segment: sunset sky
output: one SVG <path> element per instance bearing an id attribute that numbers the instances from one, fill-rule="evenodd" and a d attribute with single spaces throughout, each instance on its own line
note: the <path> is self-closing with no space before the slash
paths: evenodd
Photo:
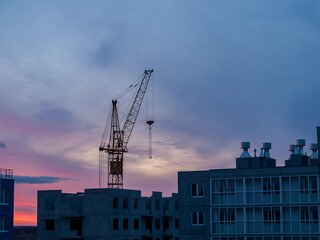
<path id="1" fill-rule="evenodd" d="M 111 100 L 123 91 L 147 69 L 154 68 L 155 116 L 153 130 L 153 159 L 148 159 L 148 129 L 144 103 L 129 143 L 124 165 L 124 188 L 141 189 L 143 195 L 150 195 L 152 191 L 162 191 L 165 197 L 177 191 L 177 171 L 235 167 L 235 158 L 241 155 L 240 141 L 251 141 L 250 153 L 263 142 L 272 142 L 271 156 L 277 159 L 277 165 L 282 165 L 289 155 L 288 146 L 297 138 L 305 138 L 308 145 L 316 141 L 316 128 L 320 123 L 320 0 L 218 0 L 104 1 L 60 0 L 52 1 L 0 1 L 0 168 L 13 168 L 15 177 L 15 225 L 36 225 L 37 190 L 61 189 L 65 192 L 72 193 L 98 187 L 98 150 Z M 119 114 L 121 118 L 130 101 L 130 97 L 119 100 Z M 305 151 L 311 154 L 306 146 Z"/>

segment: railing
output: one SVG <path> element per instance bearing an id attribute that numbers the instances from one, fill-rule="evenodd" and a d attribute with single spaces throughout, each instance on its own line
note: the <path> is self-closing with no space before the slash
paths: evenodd
<path id="1" fill-rule="evenodd" d="M 13 179 L 13 171 L 12 169 L 8 169 L 0 168 L 0 178 L 5 179 Z"/>

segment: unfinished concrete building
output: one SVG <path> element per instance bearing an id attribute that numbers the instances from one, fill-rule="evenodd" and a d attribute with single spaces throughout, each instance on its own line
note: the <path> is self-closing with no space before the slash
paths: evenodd
<path id="1" fill-rule="evenodd" d="M 137 190 L 114 189 L 110 188 L 106 189 L 87 189 L 82 193 L 72 194 L 62 193 L 61 190 L 45 191 L 38 191 L 38 240 L 63 239 L 74 239 L 97 240 L 101 239 L 124 240 L 177 240 L 179 235 L 178 204 L 178 194 L 172 194 L 172 197 L 162 197 L 162 192 L 153 192 L 152 197 L 141 197 L 141 191 Z"/>

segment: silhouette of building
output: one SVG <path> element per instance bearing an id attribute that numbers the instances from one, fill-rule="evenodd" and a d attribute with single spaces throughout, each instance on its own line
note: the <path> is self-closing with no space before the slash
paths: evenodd
<path id="1" fill-rule="evenodd" d="M 236 159 L 236 169 L 225 169 L 201 171 L 178 172 L 179 215 L 180 225 L 180 240 L 201 240 L 205 239 L 216 240 L 319 240 L 320 233 L 319 218 L 320 196 L 320 161 L 317 152 L 319 148 L 320 129 L 318 126 L 318 144 L 311 144 L 312 156 L 308 156 L 302 151 L 306 140 L 300 139 L 296 140 L 296 144 L 288 146 L 291 153 L 289 159 L 285 161 L 285 166 L 276 168 L 276 160 L 270 157 L 269 149 L 271 148 L 271 143 L 262 144 L 260 156 L 251 157 L 248 151 L 250 146 L 249 142 L 240 143 L 243 151 L 240 157 Z"/>
<path id="2" fill-rule="evenodd" d="M 1 168 L 0 171 L 0 239 L 3 240 L 12 240 L 13 238 L 13 222 L 14 202 L 14 189 L 13 170 L 9 169 L 5 169 Z"/>
<path id="3" fill-rule="evenodd" d="M 36 231 L 37 233 L 37 227 L 35 226 L 15 226 L 14 229 L 14 240 L 36 240 L 37 236 Z"/>
<path id="4" fill-rule="evenodd" d="M 141 191 L 137 190 L 114 189 L 110 188 L 106 189 L 86 189 L 84 193 L 70 194 L 62 193 L 61 190 L 49 191 L 38 191 L 38 219 L 37 240 L 62 239 L 76 239 L 97 240 L 101 239 L 124 240 L 147 240 L 151 239 L 156 240 L 170 239 L 174 240 L 178 239 L 178 194 L 172 194 L 172 197 L 162 197 L 162 192 L 153 192 L 152 197 L 141 197 Z"/>

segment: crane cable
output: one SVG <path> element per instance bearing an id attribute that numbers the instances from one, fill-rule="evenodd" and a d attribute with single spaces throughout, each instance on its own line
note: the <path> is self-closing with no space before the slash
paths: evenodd
<path id="1" fill-rule="evenodd" d="M 149 159 L 152 159 L 152 125 L 154 122 L 154 75 L 152 75 L 151 83 L 152 85 L 152 93 L 151 91 L 152 97 L 151 99 L 152 103 L 152 118 L 150 119 L 148 119 L 148 109 L 149 111 L 148 102 L 148 95 L 147 93 L 146 100 L 146 122 L 149 126 Z"/>
<path id="2" fill-rule="evenodd" d="M 126 94 L 133 89 L 138 86 L 138 85 L 142 80 L 142 76 L 145 74 L 143 74 L 134 82 L 126 89 L 115 98 L 113 99 L 116 100 L 117 100 Z"/>

